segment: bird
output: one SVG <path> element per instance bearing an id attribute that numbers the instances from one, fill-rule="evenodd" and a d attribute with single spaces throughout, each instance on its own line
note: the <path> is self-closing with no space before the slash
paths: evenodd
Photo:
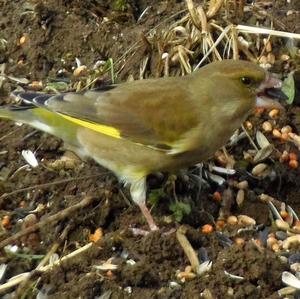
<path id="1" fill-rule="evenodd" d="M 146 79 L 106 86 L 82 92 L 69 92 L 58 94 L 49 94 L 30 92 L 13 92 L 14 96 L 22 100 L 23 104 L 18 106 L 0 107 L 0 117 L 23 123 L 63 139 L 66 147 L 73 150 L 82 158 L 89 157 L 115 174 L 119 180 L 129 187 L 132 200 L 138 205 L 148 224 L 151 231 L 159 229 L 146 205 L 146 179 L 149 174 L 160 172 L 174 172 L 207 160 L 220 148 L 225 145 L 228 140 L 246 119 L 255 107 L 276 108 L 282 107 L 278 101 L 269 97 L 267 91 L 274 90 L 278 93 L 278 98 L 283 98 L 281 90 L 281 81 L 254 63 L 246 61 L 223 60 L 210 63 L 185 76 Z"/>

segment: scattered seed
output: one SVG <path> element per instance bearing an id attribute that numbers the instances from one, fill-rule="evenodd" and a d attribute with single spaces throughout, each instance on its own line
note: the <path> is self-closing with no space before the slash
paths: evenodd
<path id="1" fill-rule="evenodd" d="M 220 202 L 222 200 L 222 196 L 220 192 L 216 191 L 215 193 L 214 191 L 213 198 L 214 200 L 218 202 Z"/>
<path id="2" fill-rule="evenodd" d="M 237 183 L 236 187 L 239 189 L 245 190 L 248 189 L 249 186 L 248 181 L 244 180 L 245 181 L 242 181 L 238 183 Z"/>
<path id="3" fill-rule="evenodd" d="M 277 228 L 281 230 L 285 231 L 289 230 L 290 227 L 288 223 L 280 219 L 276 219 L 275 222 Z"/>
<path id="4" fill-rule="evenodd" d="M 282 154 L 279 160 L 282 164 L 283 163 L 289 161 L 289 155 L 288 151 L 285 150 Z"/>
<path id="5" fill-rule="evenodd" d="M 300 280 L 291 273 L 286 271 L 285 270 L 282 274 L 282 282 L 289 286 L 296 288 L 296 289 L 300 289 Z"/>
<path id="6" fill-rule="evenodd" d="M 298 168 L 299 164 L 300 163 L 296 160 L 290 160 L 289 163 L 289 167 L 293 169 L 294 169 Z"/>
<path id="7" fill-rule="evenodd" d="M 213 230 L 214 230 L 212 225 L 208 224 L 206 224 L 202 226 L 201 231 L 201 232 L 205 234 L 209 234 L 213 232 Z"/>
<path id="8" fill-rule="evenodd" d="M 288 286 L 288 287 L 281 288 L 281 289 L 277 291 L 277 292 L 281 299 L 282 298 L 288 298 L 285 296 L 290 295 L 294 295 L 292 294 L 296 293 L 297 289 L 293 287 Z"/>
<path id="9" fill-rule="evenodd" d="M 26 162 L 32 167 L 34 168 L 38 166 L 39 164 L 36 158 L 34 153 L 30 150 L 22 150 L 22 152 L 21 153 Z"/>
<path id="10" fill-rule="evenodd" d="M 192 272 L 180 272 L 177 274 L 177 278 L 183 281 L 187 280 L 191 280 L 195 278 L 196 276 L 196 274 Z"/>
<path id="11" fill-rule="evenodd" d="M 109 269 L 106 273 L 106 275 L 108 278 L 112 278 L 114 276 L 112 271 L 110 270 Z"/>
<path id="12" fill-rule="evenodd" d="M 293 229 L 299 232 L 300 232 L 300 226 L 299 221 L 295 221 L 295 226 L 294 224 Z"/>
<path id="13" fill-rule="evenodd" d="M 272 153 L 274 149 L 273 145 L 269 144 L 269 145 L 262 148 L 257 152 L 253 159 L 253 163 L 257 163 L 264 160 L 269 157 Z"/>
<path id="14" fill-rule="evenodd" d="M 4 228 L 9 226 L 10 224 L 10 217 L 8 215 L 4 215 L 6 216 L 3 216 L 1 223 Z"/>
<path id="15" fill-rule="evenodd" d="M 249 130 L 252 130 L 253 128 L 253 124 L 249 121 L 245 121 L 245 125 L 244 123 L 245 127 Z"/>
<path id="16" fill-rule="evenodd" d="M 27 40 L 26 36 L 24 34 L 19 40 L 19 45 L 21 45 L 25 44 L 25 43 Z"/>
<path id="17" fill-rule="evenodd" d="M 229 216 L 227 219 L 227 223 L 230 225 L 236 225 L 238 222 L 238 218 L 237 217 L 232 215 L 233 216 Z"/>
<path id="18" fill-rule="evenodd" d="M 295 235 L 288 237 L 285 241 L 284 239 L 282 246 L 284 250 L 286 250 L 290 248 L 293 244 L 299 244 L 300 242 L 300 235 Z"/>
<path id="19" fill-rule="evenodd" d="M 231 274 L 225 270 L 224 269 L 224 274 L 228 277 L 232 279 L 232 280 L 241 281 L 245 279 L 244 277 Z"/>
<path id="20" fill-rule="evenodd" d="M 271 132 L 273 129 L 272 125 L 269 121 L 265 121 L 262 125 L 262 129 L 266 132 Z"/>
<path id="21" fill-rule="evenodd" d="M 217 220 L 216 223 L 216 229 L 217 231 L 221 231 L 223 228 L 225 224 L 225 221 L 223 220 Z"/>
<path id="22" fill-rule="evenodd" d="M 236 202 L 239 207 L 241 207 L 243 204 L 245 197 L 245 191 L 243 189 L 239 189 L 241 190 L 238 190 L 236 198 Z"/>
<path id="23" fill-rule="evenodd" d="M 231 287 L 230 286 L 227 290 L 227 294 L 229 297 L 233 297 L 234 295 L 234 289 Z"/>
<path id="24" fill-rule="evenodd" d="M 251 226 L 256 225 L 256 223 L 255 219 L 252 218 L 246 215 L 239 215 L 238 218 L 238 224 L 245 226 Z"/>
<path id="25" fill-rule="evenodd" d="M 271 117 L 273 119 L 277 117 L 279 113 L 279 109 L 272 109 L 269 113 L 269 117 Z"/>
<path id="26" fill-rule="evenodd" d="M 296 153 L 292 152 L 290 153 L 289 154 L 289 159 L 292 160 L 298 160 L 298 157 Z"/>
<path id="27" fill-rule="evenodd" d="M 43 85 L 42 81 L 33 81 L 28 85 L 31 90 L 37 91 L 42 90 L 43 86 Z"/>
<path id="28" fill-rule="evenodd" d="M 289 215 L 287 211 L 283 210 L 282 211 L 281 209 L 280 214 L 283 219 L 287 218 L 288 214 Z"/>
<path id="29" fill-rule="evenodd" d="M 281 128 L 281 133 L 291 133 L 292 131 L 292 127 L 288 125 L 285 126 Z"/>
<path id="30" fill-rule="evenodd" d="M 289 137 L 288 138 L 288 133 L 282 133 L 281 138 L 282 141 L 287 141 Z"/>
<path id="31" fill-rule="evenodd" d="M 209 299 L 214 299 L 214 297 L 211 292 L 207 287 L 206 290 L 205 288 L 201 294 L 200 292 L 200 298 Z"/>
<path id="32" fill-rule="evenodd" d="M 290 56 L 286 54 L 282 54 L 280 58 L 280 60 L 284 61 L 288 61 L 290 58 Z"/>
<path id="33" fill-rule="evenodd" d="M 291 132 L 292 133 L 288 133 L 288 135 L 289 137 L 298 148 L 299 150 L 300 148 L 300 136 L 296 134 Z"/>
<path id="34" fill-rule="evenodd" d="M 272 250 L 275 252 L 279 252 L 280 251 L 280 247 L 278 243 L 276 243 L 272 245 Z"/>
<path id="35" fill-rule="evenodd" d="M 267 168 L 267 164 L 261 163 L 257 164 L 252 170 L 252 175 L 257 176 L 261 175 Z"/>
<path id="36" fill-rule="evenodd" d="M 103 236 L 103 232 L 102 228 L 97 228 L 94 233 L 95 234 L 90 234 L 89 237 L 89 241 L 95 243 L 100 240 L 101 240 Z"/>
<path id="37" fill-rule="evenodd" d="M 74 70 L 73 74 L 75 77 L 79 77 L 80 76 L 87 70 L 87 66 L 83 65 L 80 66 L 79 66 Z"/>
<path id="38" fill-rule="evenodd" d="M 294 263 L 290 265 L 290 269 L 294 272 L 296 273 L 300 271 L 300 263 L 298 262 L 296 263 Z"/>
<path id="39" fill-rule="evenodd" d="M 256 140 L 260 148 L 264 148 L 270 146 L 270 142 L 269 141 L 263 133 L 258 130 L 256 133 Z"/>
<path id="40" fill-rule="evenodd" d="M 254 109 L 256 110 L 254 112 L 255 116 L 259 117 L 260 116 L 264 113 L 265 109 L 266 108 L 258 107 Z"/>
<path id="41" fill-rule="evenodd" d="M 241 246 L 245 244 L 245 240 L 242 238 L 235 238 L 234 243 L 239 246 Z"/>
<path id="42" fill-rule="evenodd" d="M 281 132 L 277 129 L 273 129 L 272 133 L 274 137 L 279 138 L 280 138 L 281 140 L 282 136 Z"/>
<path id="43" fill-rule="evenodd" d="M 208 260 L 204 262 L 202 262 L 199 266 L 199 267 L 197 271 L 198 276 L 202 276 L 206 273 L 211 270 L 212 264 L 213 263 L 209 260 Z"/>
<path id="44" fill-rule="evenodd" d="M 269 237 L 267 240 L 267 244 L 268 248 L 272 248 L 273 245 L 278 243 L 278 240 L 274 237 Z"/>

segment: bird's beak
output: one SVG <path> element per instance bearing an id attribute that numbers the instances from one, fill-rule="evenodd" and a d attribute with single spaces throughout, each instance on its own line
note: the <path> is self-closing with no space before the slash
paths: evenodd
<path id="1" fill-rule="evenodd" d="M 276 78 L 274 74 L 267 73 L 266 78 L 266 80 L 259 86 L 256 99 L 256 107 L 263 108 L 272 108 L 283 109 L 283 107 L 279 102 L 278 100 L 288 100 L 287 96 L 283 93 L 281 89 L 282 85 L 282 81 L 280 79 Z"/>

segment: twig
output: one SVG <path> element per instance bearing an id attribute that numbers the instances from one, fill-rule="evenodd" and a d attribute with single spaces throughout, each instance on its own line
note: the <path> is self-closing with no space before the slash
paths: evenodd
<path id="1" fill-rule="evenodd" d="M 224 0 L 218 0 L 214 1 L 210 1 L 210 4 L 208 10 L 206 14 L 208 19 L 211 19 L 212 18 L 218 13 L 222 6 L 224 2 Z"/>
<path id="2" fill-rule="evenodd" d="M 252 34 L 263 34 L 277 36 L 285 38 L 300 39 L 300 34 L 287 32 L 263 28 L 253 26 L 239 25 L 238 25 L 234 27 L 240 32 L 242 32 Z"/>
<path id="3" fill-rule="evenodd" d="M 176 233 L 177 240 L 178 240 L 182 248 L 190 262 L 193 270 L 196 273 L 198 273 L 200 265 L 200 263 L 197 255 L 194 249 L 193 248 L 185 235 L 186 231 L 186 229 L 184 226 L 180 226 Z"/>
<path id="4" fill-rule="evenodd" d="M 0 141 L 1 141 L 13 134 L 15 134 L 19 129 L 20 131 L 20 127 L 17 127 L 17 128 L 4 135 L 0 137 Z"/>
<path id="5" fill-rule="evenodd" d="M 241 127 L 242 129 L 245 133 L 248 139 L 256 151 L 258 152 L 259 150 L 258 148 L 251 137 L 246 129 L 242 123 Z"/>
<path id="6" fill-rule="evenodd" d="M 208 51 L 203 57 L 200 61 L 196 66 L 194 70 L 198 69 L 207 58 L 210 54 L 217 46 L 223 39 L 227 34 L 233 27 L 232 23 L 231 25 L 230 23 L 219 36 L 217 39 Z"/>
<path id="7" fill-rule="evenodd" d="M 95 200 L 95 198 L 88 196 L 87 196 L 77 204 L 67 208 L 33 225 L 28 227 L 29 228 L 24 229 L 0 242 L 0 249 L 8 245 L 17 240 L 21 237 L 30 233 L 34 232 L 42 227 L 46 226 L 50 224 L 53 224 L 61 220 L 73 215 L 73 214 L 76 210 L 81 209 L 87 206 L 93 202 L 91 201 Z"/>
<path id="8" fill-rule="evenodd" d="M 37 271 L 41 269 L 47 264 L 48 264 L 49 260 L 54 253 L 56 252 L 60 245 L 66 238 L 73 225 L 69 223 L 65 228 L 58 239 L 54 243 L 51 248 L 38 265 L 35 269 L 30 272 L 28 276 L 24 276 L 24 280 L 21 280 L 19 285 L 12 298 L 10 299 L 16 299 L 21 298 L 21 295 L 25 293 L 26 289 L 27 289 L 28 283 L 32 277 L 36 274 Z"/>
<path id="9" fill-rule="evenodd" d="M 44 266 L 37 270 L 34 270 L 34 273 L 28 272 L 23 273 L 17 276 L 6 283 L 0 285 L 0 294 L 4 292 L 6 290 L 21 283 L 32 275 L 36 273 L 43 272 L 45 272 L 49 270 L 52 270 L 52 268 L 61 264 L 62 262 L 81 254 L 86 251 L 92 247 L 94 243 L 88 243 L 88 244 L 76 250 L 56 261 L 53 264 Z"/>
<path id="10" fill-rule="evenodd" d="M 36 185 L 27 187 L 12 191 L 12 192 L 2 194 L 0 197 L 0 205 L 2 204 L 2 200 L 13 195 L 24 192 L 36 189 L 46 188 L 55 185 L 62 184 L 70 182 L 77 180 L 83 180 L 101 176 L 106 174 L 109 172 L 104 172 L 106 173 L 97 174 L 93 175 L 85 176 L 74 178 L 70 178 L 57 181 L 53 182 Z"/>
<path id="11" fill-rule="evenodd" d="M 59 265 L 63 262 L 72 258 L 73 258 L 78 255 L 81 254 L 91 248 L 94 244 L 92 241 L 84 246 L 74 251 L 58 260 L 53 263 L 54 264 L 44 266 L 38 269 L 40 270 L 38 271 L 45 272 L 52 269 L 54 267 Z"/>

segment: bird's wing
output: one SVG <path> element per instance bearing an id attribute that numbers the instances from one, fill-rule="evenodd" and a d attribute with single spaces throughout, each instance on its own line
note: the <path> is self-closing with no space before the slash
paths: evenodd
<path id="1" fill-rule="evenodd" d="M 189 142 L 185 142 L 188 138 L 189 132 L 196 128 L 198 124 L 199 117 L 195 103 L 191 100 L 190 91 L 182 78 L 170 78 L 166 79 L 138 81 L 116 85 L 109 86 L 102 89 L 88 91 L 84 93 L 69 93 L 51 96 L 47 95 L 40 95 L 32 100 L 38 106 L 48 109 L 59 114 L 73 122 L 88 128 L 115 138 L 122 138 L 172 154 L 183 152 L 189 150 Z"/>

